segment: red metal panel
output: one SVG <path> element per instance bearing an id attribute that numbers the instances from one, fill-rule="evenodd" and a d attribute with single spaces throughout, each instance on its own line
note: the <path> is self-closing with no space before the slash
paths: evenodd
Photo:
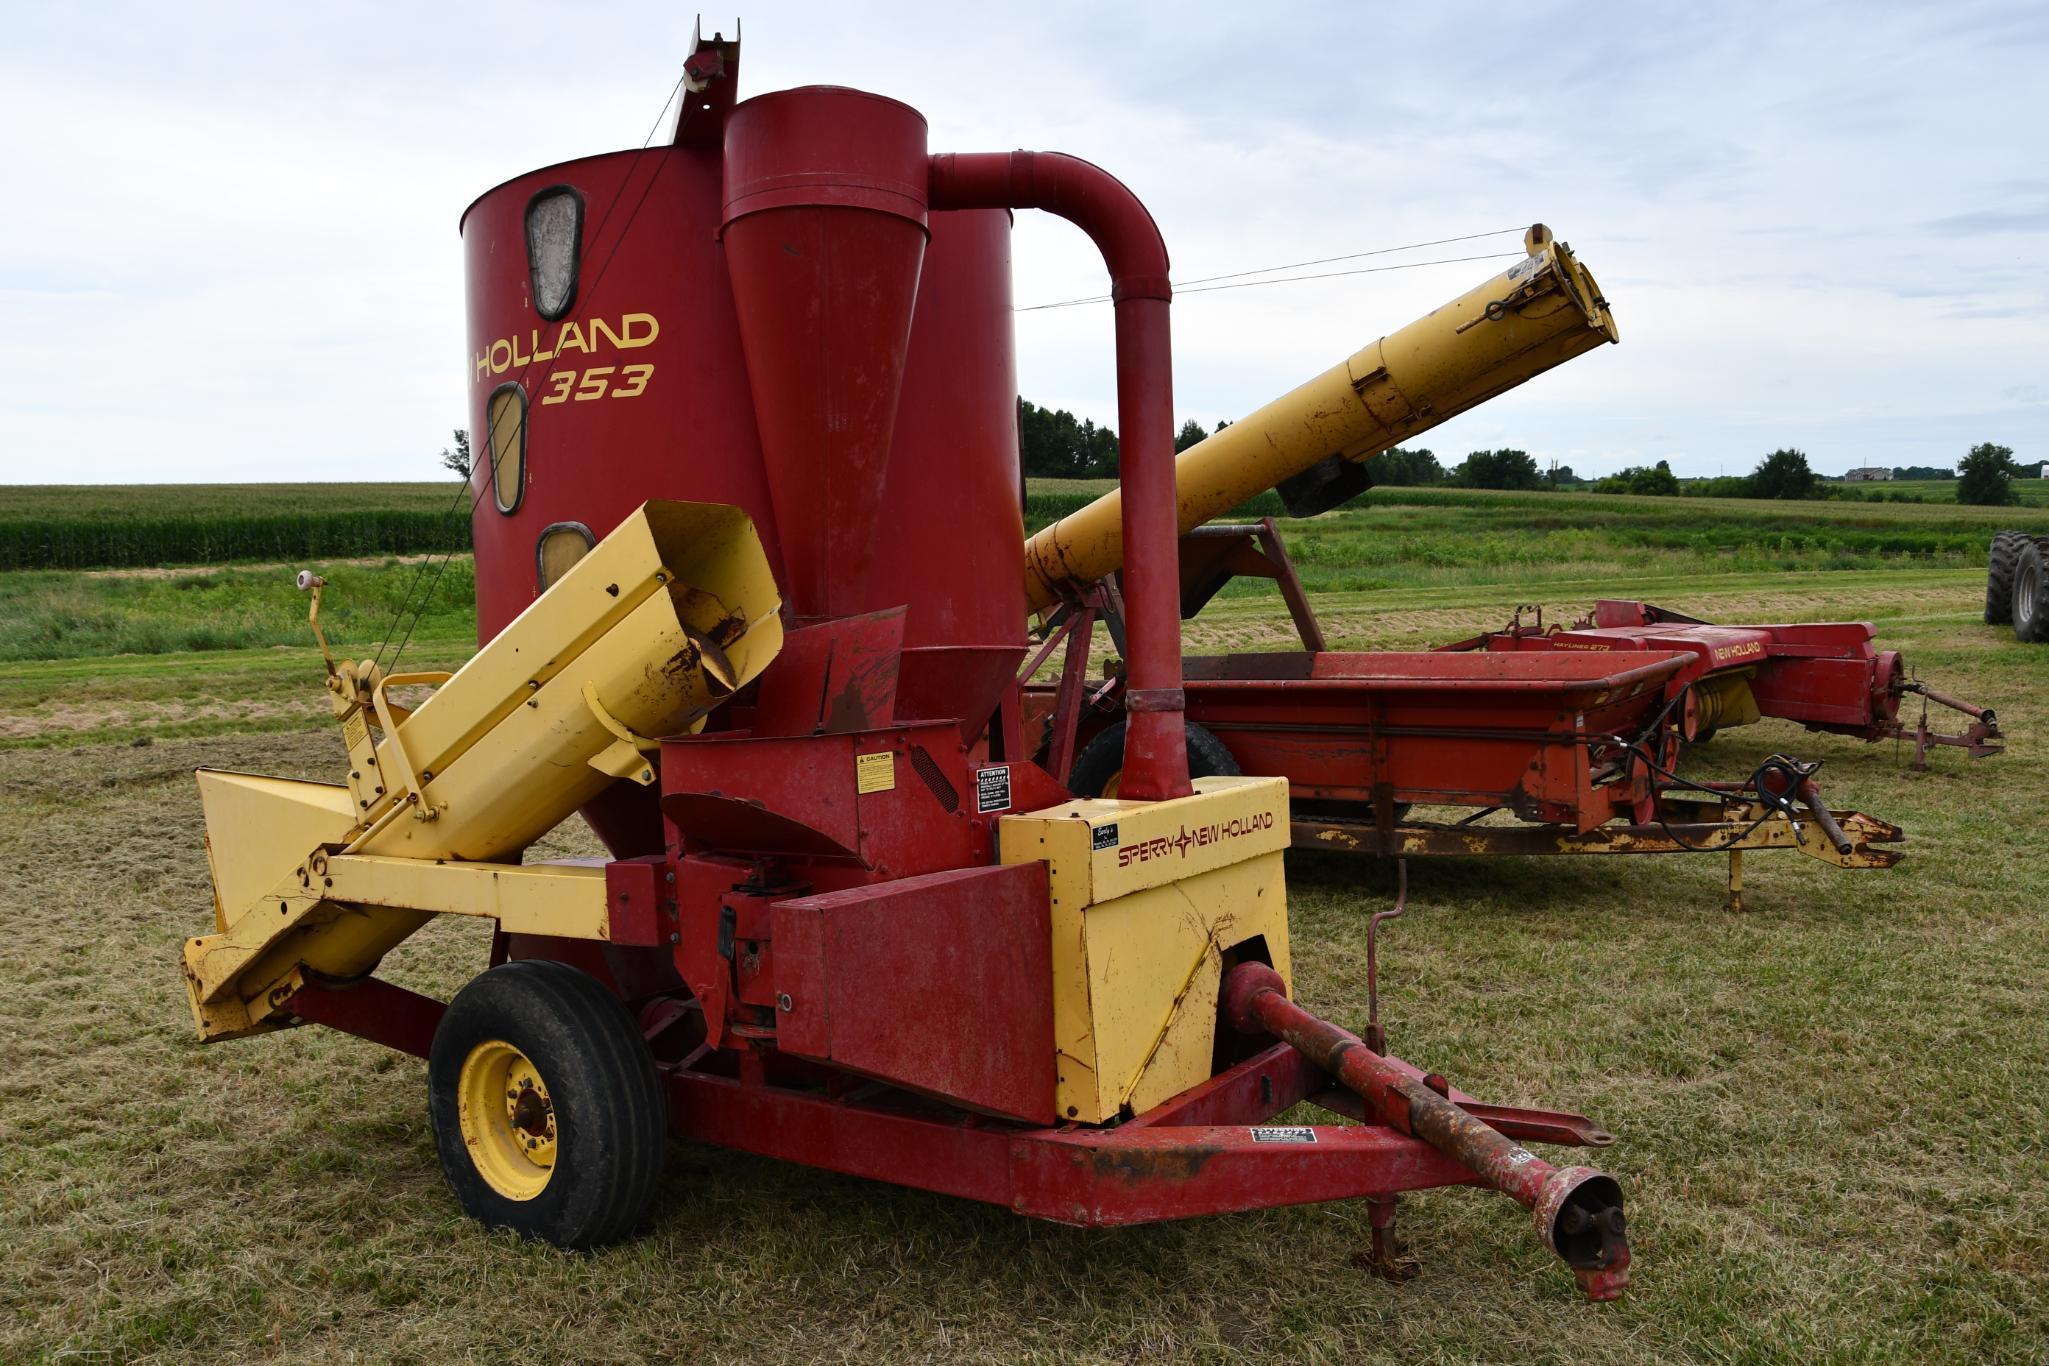
<path id="1" fill-rule="evenodd" d="M 905 625 L 905 609 L 898 607 L 861 616 L 833 619 L 787 631 L 782 650 L 761 677 L 751 730 L 755 737 L 846 733 L 886 728 L 893 719 Z"/>
<path id="2" fill-rule="evenodd" d="M 1038 1142 L 1018 1143 L 1012 1181 L 1014 1210 L 1058 1222 L 1090 1226 L 1126 1226 L 1188 1217 L 1360 1197 L 1380 1197 L 1405 1191 L 1474 1183 L 1472 1173 L 1425 1143 L 1383 1126 L 1313 1127 L 1314 1141 L 1268 1141 L 1260 1126 L 1232 1125 L 1054 1132 Z"/>
<path id="3" fill-rule="evenodd" d="M 1473 1183 L 1472 1174 L 1426 1144 L 1379 1125 L 1313 1128 L 1314 1141 L 1265 1141 L 1278 1137 L 1300 1138 L 1300 1129 L 1261 1137 L 1256 1125 L 1183 1127 L 1125 1125 L 1113 1130 L 1024 1128 L 935 1108 L 867 1104 L 670 1069 L 665 1071 L 672 1134 L 754 1153 L 920 1189 L 1002 1205 L 1020 1213 L 1071 1224 L 1122 1225 L 1331 1199 L 1380 1197 L 1404 1191 Z"/>
<path id="4" fill-rule="evenodd" d="M 1039 208 L 1066 218 L 1087 232 L 1100 249 L 1111 275 L 1116 349 L 1124 594 L 1127 602 L 1127 723 L 1122 794 L 1135 800 L 1179 797 L 1190 791 L 1183 733 L 1174 456 L 1169 263 L 1164 241 L 1146 208 L 1125 185 L 1100 168 L 1065 154 L 1021 152 L 934 156 L 930 168 L 930 201 L 941 209 Z"/>
<path id="5" fill-rule="evenodd" d="M 1752 692 L 1762 714 L 1826 729 L 1856 731 L 1875 726 L 1874 704 L 1877 699 L 1875 659 L 1774 659 L 1764 664 L 1752 680 Z"/>
<path id="6" fill-rule="evenodd" d="M 1014 1127 L 935 1108 L 917 1111 L 851 1105 L 814 1092 L 786 1090 L 695 1072 L 665 1071 L 670 1129 L 673 1135 L 765 1156 L 938 1193 L 1009 1205 Z"/>
<path id="7" fill-rule="evenodd" d="M 663 810 L 693 847 L 733 854 L 771 855 L 868 869 L 875 875 L 852 878 L 859 883 L 916 875 L 969 864 L 974 845 L 970 806 L 964 801 L 967 757 L 952 724 L 937 722 L 853 734 L 768 738 L 701 736 L 663 742 Z"/>
<path id="8" fill-rule="evenodd" d="M 1679 652 L 1252 654 L 1189 660 L 1187 715 L 1218 735 L 1245 772 L 1288 777 L 1295 798 L 1506 806 L 1527 819 L 1566 822 L 1587 830 L 1630 808 L 1632 785 L 1596 782 L 1595 764 L 1613 762 L 1589 737 L 1633 736 L 1666 699 L 1670 683 L 1693 656 Z"/>
<path id="9" fill-rule="evenodd" d="M 926 241 L 925 122 L 916 111 L 893 100 L 839 87 L 810 87 L 758 96 L 737 106 L 726 124 L 723 242 L 731 276 L 766 471 L 784 544 L 785 596 L 795 616 L 853 615 L 872 605 L 863 598 L 868 566 L 881 544 L 877 523 Z M 895 554 L 914 551 L 917 528 L 898 528 L 888 542 Z"/>
<path id="10" fill-rule="evenodd" d="M 652 946 L 667 940 L 661 929 L 664 919 L 661 913 L 667 885 L 661 880 L 668 869 L 666 856 L 656 855 L 607 863 L 605 870 L 611 944 L 625 946 Z"/>
<path id="11" fill-rule="evenodd" d="M 1022 581 L 1023 543 L 1010 264 L 1011 216 L 1002 210 L 934 212 L 903 381 L 902 397 L 879 524 L 885 541 L 872 565 L 867 600 L 877 606 L 904 602 L 909 608 L 898 720 L 960 718 L 968 734 L 977 733 L 1014 672 L 1025 645 L 1027 612 Z"/>
<path id="12" fill-rule="evenodd" d="M 544 527 L 576 521 L 601 538 L 648 498 L 682 499 L 736 504 L 752 516 L 773 565 L 779 554 L 723 253 L 718 248 L 721 160 L 716 150 L 661 147 L 574 160 L 527 173 L 490 190 L 471 205 L 461 221 L 467 278 L 469 427 L 477 457 L 472 492 L 479 640 L 489 640 L 536 596 L 535 546 Z M 525 232 L 527 204 L 539 191 L 566 184 L 583 200 L 577 293 L 565 317 L 541 319 L 532 299 Z M 503 514 L 491 492 L 487 406 L 491 393 L 504 383 L 519 382 L 527 392 L 526 480 L 513 514 Z"/>
<path id="13" fill-rule="evenodd" d="M 1042 1123 L 1053 1121 L 1056 1077 L 1052 1019 L 1049 902 L 1044 864 L 961 869 L 777 903 L 774 913 L 778 989 L 778 1047 L 991 1115 Z"/>
<path id="14" fill-rule="evenodd" d="M 720 925 L 723 898 L 748 879 L 753 870 L 745 861 L 691 855 L 676 862 L 679 919 L 678 942 L 674 955 L 677 971 L 703 1011 L 707 1035 L 711 1040 L 721 1040 L 732 997 L 732 965 L 721 952 Z"/>
<path id="15" fill-rule="evenodd" d="M 1167 1125 L 1257 1124 L 1332 1085 L 1329 1075 L 1287 1043 L 1275 1043 L 1251 1059 L 1172 1098 L 1128 1121 L 1125 1127 L 1140 1128 Z"/>
<path id="16" fill-rule="evenodd" d="M 405 1053 L 424 1058 L 430 1054 L 433 1036 L 446 1009 L 444 1003 L 372 977 L 344 986 L 331 987 L 309 982 L 295 993 L 288 1009 L 300 1018 L 347 1032 Z"/>

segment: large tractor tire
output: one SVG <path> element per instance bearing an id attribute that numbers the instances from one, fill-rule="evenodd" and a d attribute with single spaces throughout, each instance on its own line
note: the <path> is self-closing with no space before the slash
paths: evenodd
<path id="1" fill-rule="evenodd" d="M 2023 532 L 2003 531 L 1994 535 L 1989 552 L 1984 618 L 1985 624 L 2004 625 L 2012 621 L 2012 598 L 2014 570 L 2020 548 L 2029 539 Z"/>
<path id="2" fill-rule="evenodd" d="M 1123 752 L 1126 724 L 1120 720 L 1096 735 L 1084 746 L 1074 761 L 1068 784 L 1069 790 L 1079 797 L 1116 797 L 1123 765 Z M 1184 722 L 1190 778 L 1238 775 L 1242 772 L 1235 759 L 1213 733 L 1193 722 Z"/>
<path id="3" fill-rule="evenodd" d="M 2011 597 L 2011 618 L 2017 639 L 2031 643 L 2049 643 L 2049 537 L 2022 538 L 2015 559 Z"/>
<path id="4" fill-rule="evenodd" d="M 462 1209 L 480 1222 L 567 1249 L 583 1249 L 619 1239 L 629 1233 L 651 1205 L 666 1150 L 666 1108 L 652 1057 L 640 1031 L 619 1001 L 591 976 L 567 964 L 527 959 L 498 966 L 475 978 L 456 995 L 434 1036 L 429 1063 L 430 1119 L 444 1174 Z"/>

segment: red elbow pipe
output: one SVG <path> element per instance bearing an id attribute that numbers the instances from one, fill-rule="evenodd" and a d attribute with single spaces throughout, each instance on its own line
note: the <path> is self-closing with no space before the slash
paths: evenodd
<path id="1" fill-rule="evenodd" d="M 1164 241 L 1146 208 L 1127 187 L 1099 167 L 1065 154 L 1022 152 L 931 156 L 928 201 L 934 210 L 996 208 L 1044 210 L 1075 223 L 1099 246 L 1111 276 L 1115 315 L 1124 597 L 1127 632 L 1125 761 L 1118 794 L 1135 800 L 1157 800 L 1190 794 L 1185 743 L 1179 617 L 1178 540 L 1173 440 L 1169 263 Z"/>

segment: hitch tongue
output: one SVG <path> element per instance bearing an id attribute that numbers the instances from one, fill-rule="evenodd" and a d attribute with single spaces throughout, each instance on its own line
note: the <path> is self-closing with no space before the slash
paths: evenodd
<path id="1" fill-rule="evenodd" d="M 1570 1266 L 1590 1301 L 1617 1300 L 1628 1280 L 1629 1252 L 1621 1189 L 1614 1179 L 1591 1167 L 1560 1168 L 1547 1162 L 1420 1080 L 1398 1069 L 1349 1032 L 1311 1015 L 1286 997 L 1285 983 L 1273 969 L 1253 961 L 1235 966 L 1224 980 L 1223 1001 L 1226 1016 L 1238 1031 L 1281 1038 L 1364 1100 L 1376 1116 L 1399 1131 L 1421 1139 L 1467 1167 L 1483 1183 L 1532 1210 L 1539 1239 Z"/>

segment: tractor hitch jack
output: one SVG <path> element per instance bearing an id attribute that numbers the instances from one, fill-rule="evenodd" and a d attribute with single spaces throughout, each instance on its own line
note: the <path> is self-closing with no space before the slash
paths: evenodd
<path id="1" fill-rule="evenodd" d="M 1287 1043 L 1362 1099 L 1374 1119 L 1430 1145 L 1471 1170 L 1478 1182 L 1507 1195 L 1532 1211 L 1539 1239 L 1570 1266 L 1590 1301 L 1618 1300 L 1627 1283 L 1630 1258 L 1620 1184 L 1594 1167 L 1555 1167 L 1452 1100 L 1442 1077 L 1415 1077 L 1371 1049 L 1356 1036 L 1305 1011 L 1287 997 L 1285 984 L 1275 970 L 1254 961 L 1233 967 L 1223 985 L 1225 1018 L 1243 1034 L 1272 1036 Z"/>

